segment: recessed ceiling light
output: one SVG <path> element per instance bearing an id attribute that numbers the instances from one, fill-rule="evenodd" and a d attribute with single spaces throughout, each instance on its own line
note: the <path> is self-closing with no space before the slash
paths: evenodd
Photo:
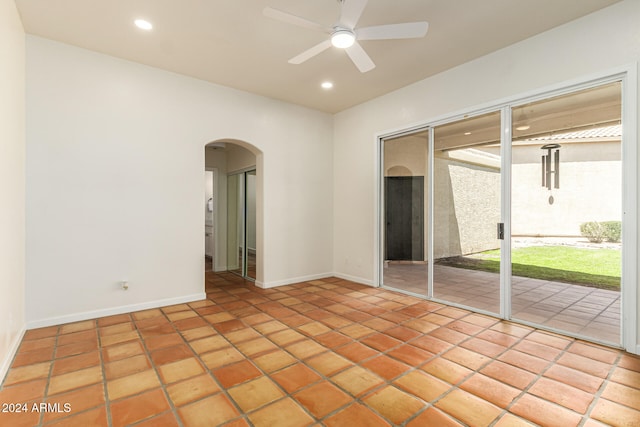
<path id="1" fill-rule="evenodd" d="M 465 132 L 464 135 L 469 136 L 467 135 L 471 135 L 471 132 Z"/>
<path id="2" fill-rule="evenodd" d="M 516 130 L 521 131 L 527 130 L 531 128 L 530 127 L 529 125 L 520 125 L 522 126 L 518 126 L 517 125 Z"/>
<path id="3" fill-rule="evenodd" d="M 333 83 L 328 81 L 326 81 L 321 84 L 321 86 L 322 88 L 327 90 L 333 88 Z"/>
<path id="4" fill-rule="evenodd" d="M 135 25 L 139 28 L 145 30 L 150 30 L 154 27 L 153 26 L 150 22 L 143 19 L 136 19 L 134 22 Z"/>

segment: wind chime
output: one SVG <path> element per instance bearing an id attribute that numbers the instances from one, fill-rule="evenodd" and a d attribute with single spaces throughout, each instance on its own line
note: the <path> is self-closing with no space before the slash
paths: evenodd
<path id="1" fill-rule="evenodd" d="M 550 192 L 552 189 L 552 184 L 554 189 L 559 189 L 559 171 L 560 155 L 559 150 L 561 146 L 560 144 L 546 144 L 541 147 L 542 150 L 547 150 L 547 154 L 542 154 L 542 187 L 546 187 Z M 553 194 L 548 197 L 548 202 L 551 206 L 554 202 Z M 552 167 L 552 151 L 555 150 L 553 153 L 553 170 Z"/>

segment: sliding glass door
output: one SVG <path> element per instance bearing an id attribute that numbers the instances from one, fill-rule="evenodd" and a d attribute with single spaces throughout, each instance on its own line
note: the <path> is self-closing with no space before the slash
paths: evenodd
<path id="1" fill-rule="evenodd" d="M 511 318 L 606 342 L 620 343 L 620 319 L 622 192 L 621 121 L 621 85 L 620 81 L 512 107 L 512 111 L 511 260 Z"/>
<path id="2" fill-rule="evenodd" d="M 383 286 L 527 324 L 603 343 L 621 345 L 622 267 L 623 241 L 622 236 L 623 208 L 622 81 L 613 79 L 605 82 L 502 106 L 496 109 L 437 123 L 414 133 L 393 136 L 381 141 L 382 166 L 381 199 L 381 282 Z"/>

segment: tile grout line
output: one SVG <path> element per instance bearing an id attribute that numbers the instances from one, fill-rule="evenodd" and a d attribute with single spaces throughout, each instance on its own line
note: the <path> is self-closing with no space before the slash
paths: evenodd
<path id="1" fill-rule="evenodd" d="M 604 378 L 602 383 L 599 388 L 594 394 L 594 398 L 588 407 L 584 414 L 579 426 L 583 426 L 591 417 L 592 412 L 600 401 L 602 395 L 609 384 L 613 375 L 615 371 L 619 366 L 620 361 L 622 358 L 622 353 L 619 352 L 614 363 L 610 364 L 610 369 L 608 374 L 606 378 Z"/>
<path id="2" fill-rule="evenodd" d="M 575 339 L 571 339 L 563 349 L 557 349 L 561 352 L 552 360 L 548 360 L 545 368 L 536 374 L 535 378 L 531 380 L 527 386 L 523 388 L 519 394 L 504 408 L 502 413 L 499 418 L 495 420 L 497 422 L 500 418 L 504 417 L 508 412 L 516 416 L 520 417 L 512 412 L 511 413 L 511 408 L 522 398 L 526 395 L 530 395 L 529 390 L 542 378 L 544 378 L 544 374 L 553 366 L 557 365 L 557 361 L 561 358 L 576 341 Z M 524 336 L 516 343 L 512 347 L 524 341 L 526 337 L 527 337 L 539 329 L 532 329 L 528 334 Z M 540 397 L 538 397 L 555 405 L 565 408 L 556 402 L 552 402 Z M 495 426 L 495 422 L 491 424 Z M 566 409 L 572 411 L 571 409 L 567 408 Z M 538 357 L 533 355 L 529 356 Z M 508 364 L 512 366 L 516 366 L 514 365 Z"/>
<path id="3" fill-rule="evenodd" d="M 202 362 L 204 366 L 206 366 L 211 375 L 225 395 L 233 404 L 241 415 L 241 418 L 247 422 L 251 427 L 253 424 L 249 417 L 249 413 L 243 411 L 233 397 L 227 392 L 232 388 L 252 381 L 252 379 L 236 384 L 235 384 L 228 388 L 221 385 L 213 372 L 204 362 Z M 216 335 L 221 336 L 229 345 L 237 351 L 257 369 L 262 373 L 262 376 L 267 376 L 271 381 L 271 376 L 264 371 L 260 366 L 256 366 L 252 359 L 248 357 L 238 348 L 236 344 L 232 342 L 221 332 L 215 327 L 215 323 L 212 323 L 203 318 L 216 332 Z M 290 396 L 288 392 L 281 387 L 278 383 L 272 380 L 272 382 L 284 392 L 284 396 L 261 406 L 248 412 L 256 412 L 266 407 Z M 239 320 L 248 328 L 250 328 L 255 331 L 263 337 L 267 338 L 264 334 L 257 330 L 251 325 L 246 324 L 243 320 L 235 315 L 234 314 L 235 320 Z M 276 321 L 274 317 L 258 308 L 260 312 L 267 315 Z M 271 341 L 282 351 L 287 351 L 275 342 Z M 229 366 L 239 362 L 234 362 L 219 367 L 216 369 L 220 369 L 225 366 Z M 238 297 L 225 290 L 225 292 L 228 296 L 232 296 L 239 299 Z M 219 307 L 221 305 L 212 300 L 211 301 L 207 295 L 207 299 Z M 243 283 L 243 287 L 247 287 L 246 283 Z M 201 354 L 196 353 L 199 359 Z M 299 360 L 293 354 L 292 356 L 297 360 Z M 315 417 L 311 414 L 312 417 L 315 421 Z M 291 328 L 288 324 L 286 328 Z M 230 312 L 227 309 L 226 312 Z M 260 323 L 266 323 L 265 321 Z M 286 368 L 285 366 L 281 370 Z M 280 370 L 272 372 L 274 373 Z M 208 352 L 203 353 L 207 354 Z"/>
<path id="4" fill-rule="evenodd" d="M 113 425 L 111 410 L 111 404 L 108 392 L 108 385 L 106 373 L 106 368 L 104 360 L 102 341 L 102 337 L 100 333 L 100 329 L 98 325 L 98 321 L 96 319 L 96 332 L 98 344 L 98 353 L 103 381 L 103 389 L 105 400 L 105 409 L 107 420 L 107 425 L 110 427 Z M 129 318 L 133 324 L 133 321 L 131 314 L 129 314 Z"/>
<path id="5" fill-rule="evenodd" d="M 312 413 L 303 405 L 300 406 L 313 418 L 315 422 L 321 422 L 334 415 L 346 408 L 356 403 L 364 404 L 360 397 L 354 395 L 349 391 L 344 389 L 336 384 L 336 386 L 341 390 L 351 397 L 352 401 L 339 407 L 319 418 Z M 324 344 L 318 342 L 314 338 L 314 336 L 309 335 L 304 331 L 300 332 L 299 326 L 304 326 L 305 324 L 314 322 L 316 320 L 309 318 L 311 321 L 297 326 L 290 326 L 283 322 L 279 322 L 287 326 L 290 329 L 301 334 L 304 338 L 287 343 L 287 345 L 292 345 L 300 342 L 307 338 L 312 340 L 322 346 L 326 350 L 311 356 L 307 359 L 310 359 L 330 352 L 335 354 L 334 349 L 327 348 Z M 280 331 L 274 331 L 273 333 L 266 335 L 256 331 L 264 337 L 268 339 L 276 345 L 279 349 L 288 353 L 299 363 L 316 373 L 323 380 L 335 385 L 334 381 L 331 380 L 331 377 L 326 376 L 311 366 L 309 366 L 305 359 L 301 359 L 281 345 L 270 339 L 269 339 L 268 335 L 272 335 Z M 293 394 L 301 392 L 314 386 L 318 381 L 308 384 L 299 389 L 296 390 L 292 393 L 287 392 L 278 382 L 272 380 L 279 388 L 283 390 L 286 396 L 284 397 L 289 397 L 297 401 L 293 395 Z M 377 390 L 382 388 L 387 381 L 385 380 L 382 384 L 364 392 L 362 397 L 373 393 Z M 336 375 L 358 365 L 362 362 L 355 362 L 346 358 L 344 359 L 349 361 L 352 365 L 334 373 Z M 267 375 L 270 379 L 272 375 L 285 370 L 293 365 L 288 365 Z M 304 316 L 304 314 L 294 309 L 291 310 L 296 311 L 296 315 L 300 315 Z M 359 342 L 351 336 L 350 338 L 355 342 Z M 362 337 L 367 337 L 372 335 L 375 333 L 372 333 Z M 268 404 L 271 404 L 283 399 L 279 399 Z M 378 414 L 384 419 L 387 419 L 382 414 Z M 378 356 L 373 356 L 365 360 L 368 360 Z M 359 323 L 354 321 L 350 324 Z M 288 306 L 283 306 L 285 308 L 291 308 Z M 377 412 L 372 408 L 368 408 L 371 410 Z M 344 346 L 349 345 L 346 342 Z M 331 312 L 335 315 L 339 314 Z M 343 358 L 345 356 L 338 355 Z M 286 290 L 282 291 L 286 293 Z M 335 348 L 342 347 L 339 346 Z"/>
<path id="6" fill-rule="evenodd" d="M 281 368 L 270 373 L 266 373 L 260 366 L 256 366 L 260 371 L 284 393 L 283 397 L 275 400 L 253 410 L 253 412 L 256 412 L 279 401 L 289 398 L 297 402 L 298 402 L 293 395 L 294 393 L 298 393 L 313 386 L 317 381 L 306 385 L 290 394 L 281 384 L 271 378 L 272 375 L 294 366 L 292 364 Z M 252 325 L 248 325 L 248 327 L 255 331 L 275 345 L 278 349 L 291 355 L 296 362 L 301 364 L 319 375 L 320 379 L 329 380 L 324 375 L 311 366 L 308 366 L 307 362 L 293 354 L 284 347 L 269 338 L 268 335 L 257 330 Z M 343 405 L 330 413 L 320 418 L 316 417 L 310 410 L 303 405 L 299 406 L 313 419 L 314 423 L 320 422 L 332 415 L 330 414 L 337 413 L 353 402 L 349 402 L 348 404 Z M 285 324 L 287 323 L 282 322 L 260 309 L 259 310 L 263 313 L 285 325 L 288 329 L 294 330 L 299 333 L 298 328 Z M 291 345 L 303 341 L 304 338 L 286 344 Z M 309 358 L 317 357 L 315 356 L 326 353 L 322 352 Z M 275 331 L 269 335 L 272 335 L 280 331 Z M 305 334 L 301 333 L 304 337 Z M 298 312 L 296 313 L 304 315 Z M 242 351 L 238 350 L 243 354 Z M 282 306 L 288 308 L 290 307 Z M 312 337 L 307 337 L 312 339 Z"/>
<path id="7" fill-rule="evenodd" d="M 372 333 L 364 335 L 358 338 L 354 338 L 354 342 L 358 342 L 360 344 L 368 347 L 379 353 L 370 357 L 361 360 L 357 362 L 351 362 L 355 364 L 354 366 L 358 366 L 369 371 L 369 369 L 362 365 L 362 364 L 374 359 L 383 355 L 389 357 L 387 353 L 392 350 L 400 347 L 408 343 L 412 340 L 405 341 L 399 340 L 401 342 L 397 345 L 384 350 L 380 350 L 367 344 L 362 342 L 364 340 L 375 335 L 379 335 L 384 334 L 385 331 L 393 328 L 394 327 L 399 326 L 412 320 L 421 320 L 421 318 L 416 315 L 404 321 L 389 328 L 382 330 L 378 330 L 371 328 L 373 331 Z M 370 389 L 363 393 L 361 397 L 354 396 L 354 399 L 364 404 L 363 399 L 376 393 L 380 391 L 386 387 L 391 387 L 398 388 L 393 383 L 393 381 L 396 381 L 401 378 L 410 373 L 418 370 L 425 365 L 440 355 L 452 350 L 452 347 L 437 354 L 435 354 L 429 359 L 419 366 L 412 366 L 408 365 L 411 369 L 407 370 L 402 374 L 397 376 L 390 379 L 383 378 L 378 375 L 374 372 L 375 375 L 379 377 L 383 380 L 382 384 L 381 384 Z M 426 402 L 427 404 L 420 410 L 404 421 L 403 420 L 402 426 L 409 422 L 413 419 L 419 416 L 419 415 L 430 407 L 434 406 L 434 402 L 443 398 L 452 391 L 450 389 L 448 393 L 443 393 L 443 395 L 439 396 L 437 400 L 430 402 Z M 462 320 L 463 318 L 473 314 L 470 312 L 458 318 L 452 318 L 446 315 L 444 316 L 452 320 L 444 325 L 440 325 L 434 330 L 442 328 L 447 327 L 447 325 L 459 320 Z M 453 346 L 453 348 L 457 347 L 463 342 L 467 341 L 481 332 L 487 330 L 489 327 L 481 327 L 480 331 L 477 332 L 473 335 L 463 334 L 469 337 L 457 344 L 453 343 L 448 343 Z M 417 339 L 420 337 L 426 336 L 429 333 L 422 332 L 410 327 L 408 328 L 415 331 L 420 334 L 412 339 Z M 440 307 L 436 310 L 430 311 L 429 314 L 434 313 L 446 307 Z M 458 384 L 463 382 L 474 373 L 470 373 L 467 377 L 463 378 Z M 384 419 L 387 418 L 372 408 L 368 408 L 373 410 Z M 352 311 L 361 311 L 355 307 Z M 352 322 L 355 323 L 361 324 L 363 323 L 357 322 Z M 395 358 L 391 357 L 392 360 L 396 360 Z M 424 402 L 425 401 L 419 398 L 418 399 Z M 349 326 L 344 326 L 343 329 Z M 455 331 L 455 329 L 449 328 L 450 329 Z M 349 345 L 345 344 L 344 346 Z"/>
<path id="8" fill-rule="evenodd" d="M 160 387 L 169 405 L 170 410 L 179 426 L 182 427 L 183 425 L 182 421 L 170 397 L 158 368 L 151 357 L 151 353 L 148 348 L 146 341 L 142 335 L 142 331 L 139 327 L 132 315 L 131 320 L 134 325 L 140 341 L 145 353 L 145 357 L 147 357 L 156 375 L 160 384 Z M 176 331 L 175 327 L 162 308 L 163 307 L 158 307 L 159 310 Z M 152 419 L 161 414 L 153 414 L 152 416 L 135 422 L 137 424 Z M 141 392 L 131 396 L 124 397 L 123 399 L 132 397 L 150 391 L 148 390 L 143 390 Z"/>
<path id="9" fill-rule="evenodd" d="M 509 347 L 505 347 L 505 349 L 494 357 L 490 357 L 478 352 L 490 360 L 475 369 L 456 383 L 453 384 L 449 383 L 451 386 L 448 390 L 440 395 L 429 404 L 434 407 L 436 403 L 445 398 L 454 391 L 460 390 L 465 391 L 459 387 L 476 374 L 481 374 L 480 370 L 484 368 L 494 361 L 498 360 L 497 358 L 511 349 L 516 345 L 524 340 L 526 336 L 530 335 L 533 331 L 533 330 L 521 337 Z M 434 356 L 431 360 L 442 357 L 455 348 L 461 348 L 465 350 L 472 351 L 460 346 L 465 342 L 469 341 L 483 332 L 489 330 L 493 330 L 492 327 L 502 322 L 502 320 L 497 320 L 494 324 L 479 331 L 456 344 L 452 343 L 453 347 L 442 351 L 434 355 Z M 501 419 L 508 412 L 505 408 L 501 408 L 493 403 L 488 401 L 472 393 L 466 392 L 501 409 L 501 414 L 494 419 L 490 425 L 493 425 Z M 470 312 L 469 314 L 440 326 L 445 327 L 449 324 L 457 320 L 461 320 L 469 315 L 473 315 L 477 313 Z M 442 411 L 457 421 L 463 423 L 463 421 L 455 417 L 455 415 Z M 471 369 L 454 361 L 444 358 L 451 362 L 469 369 Z M 499 380 L 493 379 L 503 384 L 508 385 Z M 422 366 L 424 366 L 430 362 L 425 362 Z"/>
<path id="10" fill-rule="evenodd" d="M 48 397 L 49 388 L 51 381 L 55 360 L 56 352 L 57 352 L 59 336 L 61 332 L 61 326 L 58 326 L 55 336 L 54 345 L 53 351 L 51 356 L 50 363 L 49 371 L 47 376 L 45 388 L 43 392 L 42 400 L 46 401 Z M 44 423 L 44 413 L 41 413 L 39 419 L 39 426 L 42 426 Z"/>
<path id="11" fill-rule="evenodd" d="M 382 380 L 382 383 L 369 389 L 364 391 L 360 396 L 355 395 L 334 382 L 331 377 L 327 377 L 316 369 L 308 365 L 303 359 L 299 361 L 317 373 L 323 379 L 327 381 L 352 398 L 352 401 L 335 409 L 319 419 L 312 415 L 319 423 L 325 420 L 356 403 L 365 406 L 378 416 L 394 425 L 389 419 L 375 409 L 368 406 L 363 400 L 367 396 L 372 395 L 386 387 L 391 385 L 390 381 L 374 372 L 372 373 Z M 318 343 L 314 336 L 308 335 L 303 331 L 301 334 L 305 335 L 312 340 L 322 346 L 327 350 L 316 355 L 309 357 L 309 359 L 329 352 L 336 354 L 335 350 L 353 343 L 358 343 L 368 347 L 379 353 L 370 357 L 362 359 L 356 362 L 338 353 L 337 355 L 349 361 L 352 365 L 333 373 L 334 376 L 356 367 L 371 371 L 367 368 L 362 366 L 362 363 L 371 360 L 385 353 L 361 342 L 361 341 L 366 338 L 383 332 L 370 328 L 373 332 L 357 338 L 345 334 L 343 335 L 352 340 L 352 343 L 348 343 L 332 348 L 327 348 L 323 343 Z M 360 325 L 363 323 L 352 320 L 350 324 L 342 327 L 336 330 L 327 325 L 332 331 L 337 332 L 354 324 Z M 330 311 L 334 316 L 340 315 L 341 316 L 352 311 L 360 311 L 359 309 L 347 306 L 353 309 L 342 314 Z M 295 392 L 298 393 L 313 386 L 309 384 Z M 310 318 L 312 322 L 316 320 Z M 339 301 L 335 304 L 341 304 Z M 297 327 L 293 329 L 300 330 Z"/>
<path id="12" fill-rule="evenodd" d="M 206 372 L 218 386 L 220 390 L 224 395 L 234 406 L 238 411 L 240 415 L 232 419 L 233 420 L 242 419 L 246 421 L 251 426 L 253 425 L 249 419 L 247 414 L 243 411 L 229 393 L 227 388 L 222 385 L 214 374 L 212 369 L 202 360 L 201 355 L 191 346 L 191 342 L 185 339 L 181 331 L 178 331 L 179 334 L 193 352 L 195 356 L 206 370 Z M 199 312 L 192 308 L 216 333 L 215 335 L 222 337 L 231 347 L 243 354 L 227 337 L 215 328 L 214 324 L 205 319 Z M 209 395 L 188 403 L 189 405 L 199 401 L 201 401 L 209 397 Z M 207 296 L 206 300 L 211 301 L 216 307 L 221 305 L 212 300 Z M 211 353 L 220 350 L 220 349 L 209 352 L 204 352 L 203 354 Z M 209 337 L 204 337 L 200 339 L 205 339 Z M 256 366 L 257 370 L 261 367 Z M 227 420 L 225 423 L 229 422 L 231 420 Z M 247 327 L 251 327 L 248 324 Z M 193 341 L 199 341 L 197 339 Z M 251 362 L 254 366 L 256 365 Z"/>
<path id="13" fill-rule="evenodd" d="M 238 417 L 232 418 L 232 420 L 241 419 L 247 422 L 251 426 L 253 425 L 248 418 L 247 414 L 243 411 L 235 401 L 229 394 L 227 388 L 223 386 L 214 374 L 212 369 L 201 359 L 201 354 L 191 346 L 191 341 L 186 340 L 183 335 L 182 331 L 178 331 L 181 337 L 187 344 L 201 364 L 205 367 L 207 375 L 216 383 L 220 391 L 240 414 Z M 231 347 L 236 348 L 224 335 L 219 332 L 211 322 L 198 312 L 194 310 L 215 332 L 215 334 L 223 338 Z M 220 306 L 220 304 L 210 299 L 209 295 L 206 291 L 206 283 L 205 285 L 205 300 L 210 301 L 215 306 Z M 193 404 L 202 401 L 212 395 L 208 395 L 187 403 L 184 406 Z M 207 337 L 203 337 L 192 341 L 209 338 Z M 218 351 L 221 349 L 210 351 L 212 352 Z M 225 288 L 224 292 L 229 295 Z M 205 355 L 211 352 L 204 352 Z M 225 423 L 229 422 L 231 420 L 227 420 Z M 243 281 L 243 288 L 245 285 Z"/>
<path id="14" fill-rule="evenodd" d="M 619 305 L 619 299 L 615 299 L 608 303 L 608 304 L 605 308 L 600 311 L 598 315 L 593 317 L 589 322 L 589 323 L 582 328 L 579 332 L 580 333 L 585 330 L 589 329 L 590 326 L 608 310 L 615 304 L 618 303 Z M 618 312 L 618 319 L 620 322 L 622 318 L 620 312 Z M 618 336 L 618 341 L 621 341 L 620 336 Z"/>
<path id="15" fill-rule="evenodd" d="M 299 328 L 309 323 L 317 322 L 322 323 L 317 320 L 304 315 L 304 313 L 299 311 L 292 307 L 300 304 L 294 304 L 290 306 L 283 305 L 283 308 L 288 308 L 298 313 L 291 316 L 300 315 L 306 317 L 311 321 L 296 326 L 292 326 L 280 320 L 274 319 L 285 325 L 289 329 L 299 333 L 303 338 L 289 342 L 284 346 L 272 340 L 268 337 L 286 329 L 275 331 L 270 334 L 265 334 L 258 331 L 263 337 L 268 339 L 278 347 L 278 349 L 285 352 L 293 357 L 297 364 L 301 364 L 318 375 L 320 379 L 304 386 L 290 393 L 276 381 L 272 380 L 277 386 L 285 392 L 286 396 L 298 402 L 294 395 L 310 388 L 316 385 L 321 381 L 325 381 L 335 386 L 353 400 L 340 406 L 328 413 L 320 417 L 316 417 L 305 405 L 300 405 L 303 410 L 313 419 L 315 423 L 325 420 L 354 404 L 359 402 L 359 398 L 335 384 L 332 380 L 314 367 L 308 365 L 307 359 L 311 359 L 327 353 L 335 353 L 332 349 L 317 341 L 314 336 Z M 305 340 L 309 339 L 323 347 L 324 351 L 310 356 L 306 359 L 301 358 L 285 348 Z M 269 377 L 293 366 L 293 364 L 281 368 L 272 372 Z M 315 309 L 323 309 L 312 303 L 301 301 L 301 304 L 309 304 L 314 305 Z M 335 374 L 345 371 L 351 367 L 346 367 L 334 373 Z M 296 290 L 300 288 L 294 284 L 291 290 Z M 355 362 L 349 360 L 353 368 Z M 335 316 L 337 313 L 330 312 Z M 338 355 L 346 360 L 344 356 Z M 287 289 L 282 292 L 286 293 Z M 330 328 L 328 325 L 324 325 Z"/>
<path id="16" fill-rule="evenodd" d="M 387 355 L 388 351 L 398 348 L 405 344 L 409 344 L 411 341 L 416 340 L 421 337 L 427 336 L 429 333 L 442 328 L 447 328 L 451 330 L 467 336 L 468 337 L 457 343 L 447 342 L 447 343 L 452 345 L 452 347 L 435 354 L 429 359 L 420 365 L 409 370 L 391 380 L 385 380 L 388 386 L 396 387 L 392 382 L 392 380 L 397 380 L 408 374 L 417 370 L 439 357 L 440 357 L 449 352 L 455 348 L 461 348 L 467 351 L 471 351 L 490 359 L 488 361 L 477 369 L 472 371 L 466 376 L 456 383 L 451 385 L 448 391 L 439 396 L 434 400 L 430 402 L 425 402 L 428 404 L 403 422 L 403 425 L 418 417 L 423 412 L 431 407 L 435 407 L 435 403 L 443 399 L 448 395 L 455 390 L 460 390 L 459 386 L 477 373 L 479 373 L 479 370 L 491 363 L 495 359 L 480 353 L 461 347 L 461 344 L 470 340 L 486 330 L 491 330 L 492 327 L 501 322 L 498 318 L 491 326 L 482 326 L 469 322 L 464 322 L 472 325 L 477 326 L 481 329 L 473 334 L 468 334 L 447 326 L 457 321 L 464 321 L 463 319 L 469 316 L 478 314 L 462 308 L 456 308 L 465 312 L 467 313 L 459 317 L 452 317 L 445 315 L 441 315 L 452 320 L 427 333 L 416 330 L 410 327 L 409 328 L 421 334 L 405 342 L 401 340 L 401 343 L 394 347 L 389 348 L 384 351 L 381 351 L 366 344 L 361 342 L 363 340 L 376 334 L 383 334 L 385 330 L 381 331 L 376 330 L 370 334 L 365 335 L 357 339 L 359 343 L 380 352 L 381 355 Z M 510 347 L 506 347 L 504 351 L 498 354 L 502 354 L 525 339 L 525 337 L 532 333 L 536 329 L 531 329 L 529 333 L 523 336 Z M 371 395 L 382 389 L 384 385 L 381 385 L 366 392 L 363 397 Z M 397 325 L 402 325 L 412 320 L 420 320 L 424 317 L 413 316 L 409 319 L 407 319 Z M 363 362 L 365 362 L 379 356 L 380 355 L 375 355 L 368 358 L 364 359 L 356 363 L 364 369 L 368 368 L 361 366 Z M 429 314 L 436 313 L 441 310 L 449 307 L 445 305 L 440 307 L 437 309 L 429 312 Z M 502 414 L 494 420 L 497 422 L 504 414 Z M 457 362 L 448 359 L 450 362 L 458 364 Z M 495 406 L 498 406 L 488 401 L 487 402 Z M 485 399 L 475 396 L 482 400 L 486 401 Z M 470 369 L 463 365 L 459 365 L 465 368 Z M 412 305 L 421 304 L 419 302 Z M 400 311 L 404 309 L 393 311 Z"/>
<path id="17" fill-rule="evenodd" d="M 58 342 L 61 335 L 70 335 L 76 333 L 85 332 L 89 330 L 95 331 L 96 337 L 96 342 L 100 367 L 101 367 L 103 387 L 106 388 L 106 380 L 104 376 L 104 370 L 102 366 L 102 356 L 100 350 L 100 338 L 97 325 L 98 318 L 79 321 L 84 322 L 92 321 L 93 325 L 91 329 L 87 329 L 71 332 L 67 334 L 62 333 L 62 326 L 80 322 L 74 322 L 67 324 L 60 325 L 56 334 L 56 342 L 54 351 L 51 362 L 51 369 L 44 394 L 43 398 L 46 400 L 57 395 L 63 395 L 67 393 L 71 393 L 77 390 L 97 384 L 85 384 L 81 386 L 72 388 L 59 392 L 55 395 L 51 396 L 48 395 L 51 379 L 53 379 L 53 369 L 56 362 L 90 353 L 91 352 L 83 352 L 62 357 L 58 359 L 55 357 L 59 346 Z M 100 405 L 87 408 L 75 413 L 70 413 L 64 416 L 60 417 L 59 421 L 74 416 L 85 413 L 100 407 Z M 89 369 L 92 367 L 84 367 L 79 369 L 59 374 L 59 376 L 70 374 L 85 369 Z M 110 418 L 106 404 L 106 391 L 105 393 L 105 410 L 109 422 Z M 44 425 L 44 412 L 41 421 L 41 425 Z M 73 344 L 67 344 L 60 347 L 61 348 Z M 46 424 L 52 423 L 57 421 L 52 420 Z"/>

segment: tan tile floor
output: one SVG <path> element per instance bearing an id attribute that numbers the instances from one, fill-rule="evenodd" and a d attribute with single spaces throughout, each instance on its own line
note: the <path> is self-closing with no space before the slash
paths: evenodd
<path id="1" fill-rule="evenodd" d="M 267 427 L 306 426 L 532 426 L 640 426 L 640 358 L 621 351 L 549 333 L 378 288 L 371 288 L 333 278 L 266 290 L 259 289 L 230 274 L 207 274 L 207 300 L 28 331 L 0 390 L 0 400 L 6 412 L 0 412 L 0 426 L 263 426 Z"/>
<path id="2" fill-rule="evenodd" d="M 588 338 L 595 341 L 616 345 L 620 344 L 620 292 L 584 286 L 513 276 L 512 281 L 512 318 L 518 320 Z M 495 273 L 436 265 L 434 272 L 434 295 L 439 300 L 496 313 L 500 312 L 500 276 Z M 408 291 L 421 295 L 427 295 L 427 267 L 423 264 L 388 263 L 384 269 L 384 284 L 391 288 Z"/>

